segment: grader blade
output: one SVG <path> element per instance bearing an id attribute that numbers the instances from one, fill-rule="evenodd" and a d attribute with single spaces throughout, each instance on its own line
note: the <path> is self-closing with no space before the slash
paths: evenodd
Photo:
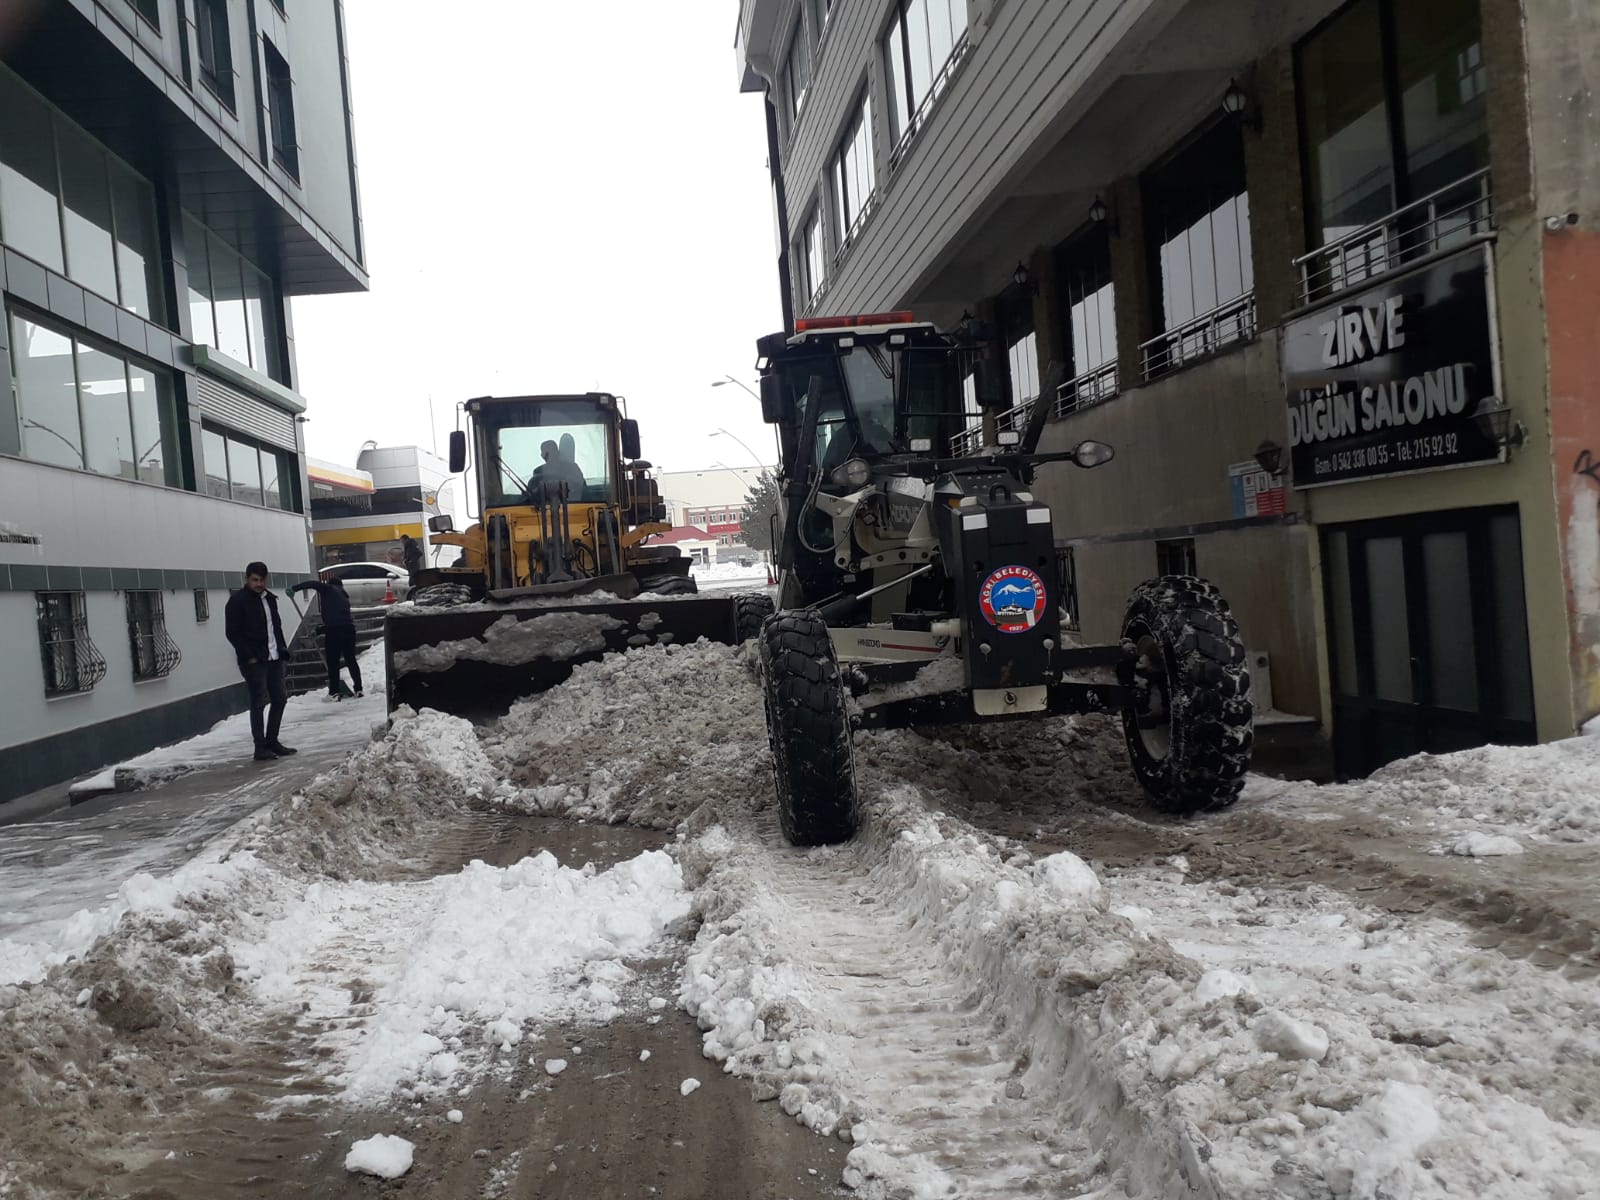
<path id="1" fill-rule="evenodd" d="M 414 606 L 390 611 L 384 624 L 388 707 L 430 708 L 460 716 L 495 715 L 517 700 L 541 692 L 566 680 L 578 664 L 600 660 L 604 654 L 655 644 L 689 644 L 699 639 L 735 645 L 739 630 L 738 600 L 728 595 L 638 601 L 616 600 L 585 602 L 585 598 L 525 598 L 506 604 L 477 604 L 455 609 Z"/>

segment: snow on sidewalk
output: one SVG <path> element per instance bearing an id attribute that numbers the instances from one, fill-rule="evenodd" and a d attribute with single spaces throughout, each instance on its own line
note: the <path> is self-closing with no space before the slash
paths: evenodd
<path id="1" fill-rule="evenodd" d="M 289 697 L 280 731 L 280 740 L 300 752 L 353 748 L 366 741 L 373 724 L 384 720 L 385 662 L 382 644 L 367 647 L 358 660 L 363 678 L 365 696 L 335 702 L 321 689 Z M 203 733 L 116 764 L 68 789 L 72 797 L 84 797 L 117 790 L 118 774 L 140 786 L 149 786 L 185 773 L 249 757 L 252 744 L 248 711 L 227 717 Z"/>

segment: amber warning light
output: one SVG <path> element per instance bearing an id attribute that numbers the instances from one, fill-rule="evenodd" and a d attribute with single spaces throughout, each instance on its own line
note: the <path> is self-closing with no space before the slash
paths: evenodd
<path id="1" fill-rule="evenodd" d="M 796 321 L 796 332 L 800 333 L 857 327 L 913 323 L 916 319 L 913 312 L 906 310 L 861 315 L 802 318 Z"/>

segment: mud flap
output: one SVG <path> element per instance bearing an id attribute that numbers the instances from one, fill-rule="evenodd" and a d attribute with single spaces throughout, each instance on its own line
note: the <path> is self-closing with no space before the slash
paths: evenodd
<path id="1" fill-rule="evenodd" d="M 388 710 L 404 705 L 466 716 L 488 716 L 505 710 L 513 702 L 566 681 L 577 664 L 599 660 L 605 654 L 653 644 L 688 644 L 700 639 L 731 645 L 736 643 L 736 605 L 732 597 L 726 595 L 650 601 L 569 602 L 471 606 L 463 609 L 413 608 L 389 611 L 385 623 Z"/>

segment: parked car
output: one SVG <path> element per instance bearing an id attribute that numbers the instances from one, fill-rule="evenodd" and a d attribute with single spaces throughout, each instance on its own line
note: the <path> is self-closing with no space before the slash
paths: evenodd
<path id="1" fill-rule="evenodd" d="M 319 578 L 326 582 L 338 577 L 342 580 L 351 603 L 355 608 L 381 606 L 391 591 L 395 600 L 405 599 L 409 591 L 409 574 L 401 568 L 389 563 L 372 562 L 340 563 L 319 571 Z"/>

